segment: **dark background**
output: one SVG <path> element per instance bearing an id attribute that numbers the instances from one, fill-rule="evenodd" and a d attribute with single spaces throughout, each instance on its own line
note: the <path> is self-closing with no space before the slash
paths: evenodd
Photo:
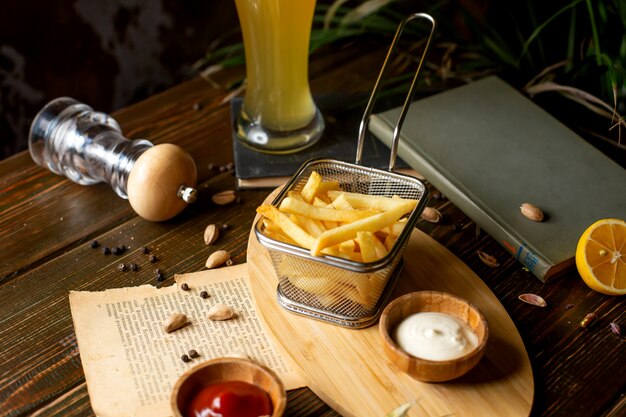
<path id="1" fill-rule="evenodd" d="M 62 96 L 70 96 L 89 105 L 98 111 L 111 113 L 199 74 L 191 67 L 211 49 L 240 41 L 239 24 L 233 0 L 3 0 L 0 7 L 0 160 L 27 148 L 28 130 L 34 116 L 50 100 Z M 580 89 L 613 104 L 613 93 L 606 88 L 605 68 L 595 63 L 595 57 L 587 52 L 592 44 L 588 12 L 584 3 L 576 3 L 577 20 L 572 23 L 569 11 L 552 20 L 555 13 L 574 0 L 513 0 L 504 2 L 491 0 L 398 0 L 393 3 L 400 15 L 418 10 L 432 13 L 438 21 L 437 42 L 431 49 L 423 77 L 432 82 L 425 90 L 429 94 L 494 72 L 521 91 L 529 81 L 566 57 L 571 26 L 575 28 L 574 44 L 579 52 L 571 68 L 551 71 L 555 82 Z M 623 143 L 624 132 L 612 127 L 616 122 L 596 115 L 584 107 L 552 91 L 532 97 L 534 101 L 626 168 L 626 148 Z M 616 0 L 599 0 L 593 4 L 611 12 L 598 28 L 601 50 L 616 61 L 618 74 L 623 74 L 626 19 L 617 20 Z M 517 66 L 510 62 L 520 56 L 523 44 L 541 22 L 552 21 L 530 45 L 527 53 Z M 370 38 L 344 41 L 348 43 L 376 40 L 384 48 L 390 43 L 393 32 L 380 33 L 370 27 Z M 619 114 L 625 114 L 623 76 L 617 81 L 621 88 L 617 108 Z M 345 7 L 357 7 L 364 0 L 350 0 Z M 335 0 L 317 0 L 317 4 L 331 4 Z"/>
<path id="2" fill-rule="evenodd" d="M 3 0 L 0 9 L 0 160 L 27 148 L 28 130 L 33 117 L 44 104 L 58 96 L 69 96 L 84 102 L 99 111 L 110 112 L 133 103 L 196 75 L 191 67 L 194 62 L 202 58 L 212 42 L 228 34 L 237 33 L 238 21 L 233 0 L 58 0 L 52 1 L 20 0 Z"/>

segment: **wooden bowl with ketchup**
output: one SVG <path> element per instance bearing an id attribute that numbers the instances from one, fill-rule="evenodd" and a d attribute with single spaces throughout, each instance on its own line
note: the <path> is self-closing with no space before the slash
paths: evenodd
<path id="1" fill-rule="evenodd" d="M 268 416 L 275 417 L 282 417 L 286 408 L 287 398 L 283 383 L 271 369 L 251 360 L 239 358 L 217 358 L 200 364 L 184 372 L 174 385 L 171 396 L 171 406 L 174 417 L 192 417 L 208 415 L 222 415 L 226 417 Z"/>
<path id="2" fill-rule="evenodd" d="M 421 291 L 407 294 L 397 298 L 387 305 L 381 316 L 379 327 L 385 353 L 394 365 L 414 378 L 423 382 L 443 382 L 457 378 L 467 373 L 478 363 L 484 354 L 488 338 L 488 328 L 486 319 L 478 309 L 466 300 L 448 293 L 433 291 Z"/>

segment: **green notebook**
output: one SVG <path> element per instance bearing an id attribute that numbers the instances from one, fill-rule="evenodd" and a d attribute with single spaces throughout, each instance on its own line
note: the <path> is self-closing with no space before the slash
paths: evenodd
<path id="1" fill-rule="evenodd" d="M 409 110 L 401 131 L 398 155 L 428 180 L 540 279 L 545 281 L 574 264 L 575 247 L 580 236 L 589 225 L 601 218 L 626 218 L 626 170 L 603 154 L 516 90 L 497 77 L 488 78 L 414 102 Z M 371 116 L 369 129 L 389 146 L 393 129 L 399 114 L 398 108 Z M 544 222 L 532 222 L 520 214 L 519 206 L 527 201 L 543 209 L 546 216 Z"/>

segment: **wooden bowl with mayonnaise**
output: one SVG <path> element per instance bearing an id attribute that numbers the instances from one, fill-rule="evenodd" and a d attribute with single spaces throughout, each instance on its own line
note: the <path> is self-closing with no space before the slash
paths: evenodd
<path id="1" fill-rule="evenodd" d="M 421 291 L 407 294 L 392 301 L 384 310 L 381 316 L 379 327 L 385 353 L 388 357 L 399 369 L 421 382 L 443 382 L 457 378 L 467 373 L 478 363 L 484 354 L 488 338 L 488 326 L 484 315 L 473 305 L 466 300 L 451 294 L 435 291 Z"/>

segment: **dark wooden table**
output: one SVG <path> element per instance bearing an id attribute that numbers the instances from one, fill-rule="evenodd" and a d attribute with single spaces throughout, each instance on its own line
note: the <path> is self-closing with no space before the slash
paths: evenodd
<path id="1" fill-rule="evenodd" d="M 232 253 L 235 263 L 246 263 L 246 243 L 256 207 L 268 193 L 261 191 L 241 191 L 242 203 L 225 207 L 214 206 L 209 199 L 214 192 L 235 188 L 232 174 L 209 169 L 210 164 L 220 166 L 232 161 L 229 105 L 223 101 L 229 95 L 228 84 L 241 79 L 242 70 L 221 72 L 216 79 L 220 87 L 197 78 L 114 114 L 128 138 L 149 138 L 156 143 L 173 142 L 192 153 L 199 170 L 200 200 L 174 220 L 153 224 L 136 216 L 126 201 L 117 197 L 108 185 L 80 186 L 35 165 L 27 152 L 0 162 L 0 416 L 47 415 L 92 415 L 68 303 L 69 290 L 91 291 L 149 283 L 160 286 L 173 284 L 173 274 L 202 270 L 207 256 L 206 247 L 195 245 L 208 223 L 226 223 L 231 226 L 220 245 Z M 417 226 L 453 252 L 482 278 L 501 301 L 519 329 L 532 362 L 536 389 L 532 416 L 626 416 L 626 352 L 623 336 L 612 334 L 608 323 L 615 321 L 626 327 L 625 299 L 605 296 L 589 290 L 574 270 L 554 283 L 543 284 L 521 268 L 494 240 L 484 233 L 477 235 L 474 223 L 442 196 L 429 202 L 443 213 L 444 221 L 436 225 L 421 221 Z M 338 98 L 370 90 L 383 57 L 379 54 L 364 54 L 348 49 L 313 60 L 310 76 L 315 94 L 336 94 Z M 288 416 L 334 416 L 338 415 L 306 388 L 289 392 Z M 159 265 L 168 279 L 157 284 L 152 266 L 140 268 L 130 283 L 127 274 L 119 274 L 116 264 L 141 259 L 136 249 L 145 244 L 159 251 Z M 120 257 L 102 255 L 88 246 L 92 238 L 109 244 L 128 243 L 134 248 Z M 548 301 L 548 307 L 541 309 L 518 301 L 520 293 L 538 293 Z M 493 269 L 482 263 L 476 255 L 478 249 L 497 256 L 501 266 Z M 583 329 L 578 324 L 588 312 L 595 312 L 599 318 L 592 328 Z M 328 123 L 342 123 L 331 114 L 326 114 Z"/>

